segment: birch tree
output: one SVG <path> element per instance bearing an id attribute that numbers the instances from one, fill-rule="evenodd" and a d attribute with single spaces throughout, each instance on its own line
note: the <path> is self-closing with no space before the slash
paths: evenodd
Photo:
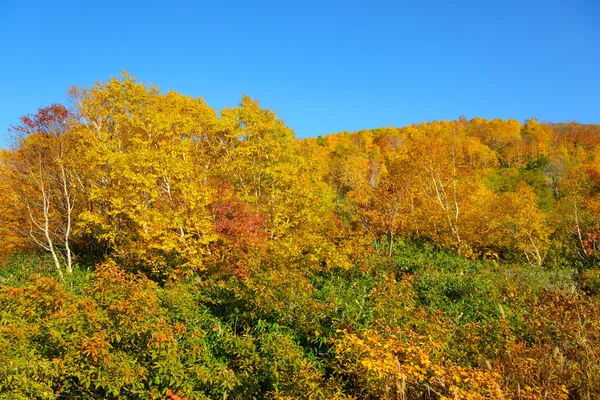
<path id="1" fill-rule="evenodd" d="M 74 258 L 72 247 L 72 240 L 76 207 L 77 203 L 76 179 L 70 163 L 75 151 L 71 125 L 73 116 L 64 106 L 56 104 L 38 110 L 36 114 L 21 118 L 21 124 L 12 128 L 18 135 L 12 168 L 12 172 L 15 179 L 15 192 L 26 210 L 28 218 L 28 233 L 31 240 L 38 246 L 51 254 L 58 273 L 63 278 L 63 270 L 71 275 Z"/>

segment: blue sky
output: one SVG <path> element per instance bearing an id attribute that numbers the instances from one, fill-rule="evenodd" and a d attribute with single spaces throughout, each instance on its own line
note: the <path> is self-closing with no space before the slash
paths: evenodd
<path id="1" fill-rule="evenodd" d="M 525 119 L 532 117 L 553 121 L 600 122 L 600 4 L 597 0 L 495 1 L 277 1 L 215 2 L 193 1 L 46 1 L 0 0 L 0 147 L 8 146 L 8 125 L 18 123 L 19 117 L 55 102 L 64 102 L 66 89 L 73 84 L 85 87 L 119 74 L 124 68 L 142 81 L 157 84 L 163 91 L 172 90 L 192 96 L 202 96 L 213 108 L 236 105 L 243 93 L 260 100 L 263 106 L 274 109 L 300 137 L 386 126 L 398 126 L 437 119 L 454 119 L 460 116 Z"/>

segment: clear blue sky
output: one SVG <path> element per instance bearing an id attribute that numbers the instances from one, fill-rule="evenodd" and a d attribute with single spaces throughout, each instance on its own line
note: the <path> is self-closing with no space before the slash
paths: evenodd
<path id="1" fill-rule="evenodd" d="M 8 125 L 18 123 L 18 118 L 54 102 L 64 102 L 66 89 L 73 84 L 86 87 L 119 74 L 123 68 L 145 82 L 193 96 L 202 96 L 214 108 L 237 104 L 243 92 L 260 100 L 264 106 L 274 109 L 300 137 L 383 126 L 401 126 L 415 122 L 473 116 L 560 121 L 600 122 L 600 4 L 597 0 L 493 1 L 256 1 L 66 1 L 0 0 L 0 147 L 7 147 Z"/>

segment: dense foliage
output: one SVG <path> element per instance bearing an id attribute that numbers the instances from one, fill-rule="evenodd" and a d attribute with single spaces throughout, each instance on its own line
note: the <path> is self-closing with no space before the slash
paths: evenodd
<path id="1" fill-rule="evenodd" d="M 0 153 L 0 394 L 7 398 L 220 398 L 510 399 L 564 398 L 585 399 L 600 398 L 600 303 L 600 126 L 479 119 L 442 121 L 298 140 L 281 119 L 246 96 L 238 106 L 216 112 L 203 101 L 172 92 L 165 94 L 125 74 L 87 89 L 72 88 L 69 107 L 54 104 L 20 120 L 13 149 Z"/>

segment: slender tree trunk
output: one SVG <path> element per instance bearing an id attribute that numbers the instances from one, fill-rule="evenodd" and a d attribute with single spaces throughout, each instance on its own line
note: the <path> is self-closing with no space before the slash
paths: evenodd
<path id="1" fill-rule="evenodd" d="M 67 208 L 67 225 L 65 231 L 64 237 L 64 241 L 66 256 L 67 260 L 66 271 L 69 275 L 72 274 L 72 252 L 70 248 L 70 238 L 72 230 L 72 214 L 74 207 L 74 199 L 72 199 L 70 194 L 68 190 L 66 173 L 64 166 L 61 161 L 60 167 L 63 190 L 63 195 L 64 195 Z"/>
<path id="2" fill-rule="evenodd" d="M 42 196 L 42 210 L 44 218 L 44 224 L 42 228 L 33 215 L 30 208 L 30 214 L 31 222 L 42 229 L 47 244 L 45 246 L 34 236 L 32 231 L 30 231 L 31 237 L 39 244 L 50 252 L 61 280 L 65 279 L 64 278 L 60 262 L 51 236 L 49 224 L 50 202 L 50 198 L 46 191 L 42 177 L 40 175 L 40 180 L 38 183 Z M 42 171 L 41 162 L 40 164 L 40 174 Z"/>

